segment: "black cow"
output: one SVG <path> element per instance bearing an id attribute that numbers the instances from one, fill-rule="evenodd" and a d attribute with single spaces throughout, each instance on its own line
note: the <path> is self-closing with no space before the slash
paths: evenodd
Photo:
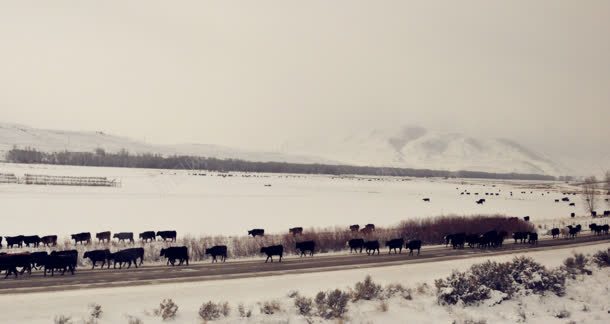
<path id="1" fill-rule="evenodd" d="M 480 199 L 476 201 L 477 204 L 481 204 L 485 203 L 486 200 L 484 199 Z"/>
<path id="2" fill-rule="evenodd" d="M 94 269 L 96 265 L 97 262 L 102 262 L 101 268 L 103 269 L 106 264 L 108 269 L 110 266 L 110 257 L 111 253 L 109 249 L 103 249 L 101 250 L 96 250 L 88 251 L 84 253 L 83 258 L 89 258 L 92 264 L 92 269 Z"/>
<path id="3" fill-rule="evenodd" d="M 610 210 L 607 210 L 603 212 L 603 215 L 606 216 L 610 216 Z"/>
<path id="4" fill-rule="evenodd" d="M 529 222 L 530 220 L 530 216 L 525 216 L 523 217 L 524 221 Z"/>
<path id="5" fill-rule="evenodd" d="M 596 217 L 597 216 L 597 212 L 595 211 L 591 211 L 591 215 L 592 217 Z"/>
<path id="6" fill-rule="evenodd" d="M 66 271 L 70 271 L 73 276 L 77 265 L 78 256 L 78 252 L 75 250 L 68 250 L 66 251 L 52 251 L 46 259 L 44 267 L 44 276 L 46 276 L 48 271 L 50 271 L 53 277 L 55 271 L 61 271 L 61 275 L 64 275 Z"/>
<path id="7" fill-rule="evenodd" d="M 367 224 L 365 227 L 365 229 L 368 229 L 370 231 L 375 231 L 375 225 L 373 224 Z"/>
<path id="8" fill-rule="evenodd" d="M 456 233 L 451 236 L 451 244 L 453 249 L 464 248 L 465 243 L 466 235 L 465 233 Z"/>
<path id="9" fill-rule="evenodd" d="M 143 262 L 144 250 L 143 248 L 130 248 L 115 252 L 110 254 L 109 259 L 113 261 L 113 268 L 117 269 L 116 268 L 116 264 L 118 263 L 121 270 L 124 263 L 128 263 L 128 269 L 130 268 L 132 263 L 134 263 L 135 267 L 138 268 L 138 259 L 140 259 L 140 266 Z"/>
<path id="10" fill-rule="evenodd" d="M 563 197 L 565 198 L 560 199 L 565 202 L 569 202 L 571 200 L 567 197 Z"/>
<path id="11" fill-rule="evenodd" d="M 416 250 L 418 251 L 417 255 L 420 255 L 421 245 L 422 247 L 422 241 L 420 240 L 411 240 L 406 244 L 406 248 L 407 248 L 410 250 L 409 255 L 413 255 L 413 251 Z"/>
<path id="12" fill-rule="evenodd" d="M 175 231 L 158 231 L 156 234 L 156 235 L 161 237 L 163 241 L 167 241 L 168 239 L 173 242 L 175 242 L 177 238 L 177 232 Z"/>
<path id="13" fill-rule="evenodd" d="M 48 236 L 43 236 L 41 239 L 41 243 L 45 246 L 56 246 L 57 244 L 57 235 L 46 235 Z"/>
<path id="14" fill-rule="evenodd" d="M 358 232 L 360 227 L 359 225 L 355 224 L 356 225 L 352 225 L 348 228 L 350 228 L 350 231 L 354 232 Z"/>
<path id="15" fill-rule="evenodd" d="M 101 241 L 110 242 L 111 234 L 111 232 L 109 231 L 106 231 L 102 232 L 96 233 L 96 237 L 98 240 L 98 242 L 103 242 Z"/>
<path id="16" fill-rule="evenodd" d="M 605 234 L 609 234 L 610 229 L 610 225 L 608 224 L 603 225 L 601 226 L 602 230 L 603 233 Z"/>
<path id="17" fill-rule="evenodd" d="M 579 225 L 575 227 L 571 225 L 568 225 L 567 227 L 569 231 L 569 237 L 571 238 L 575 238 L 580 230 L 581 230 L 580 225 Z"/>
<path id="18" fill-rule="evenodd" d="M 467 234 L 465 238 L 465 243 L 467 243 L 470 248 L 474 248 L 474 247 L 479 245 L 480 241 L 480 235 L 478 234 Z"/>
<path id="19" fill-rule="evenodd" d="M 34 269 L 38 269 L 43 267 L 49 255 L 46 251 L 42 251 L 44 252 L 34 252 L 30 253 L 31 257 L 31 267 Z"/>
<path id="20" fill-rule="evenodd" d="M 389 249 L 389 254 L 391 254 L 391 252 L 393 249 L 395 253 L 401 254 L 402 252 L 403 245 L 405 245 L 405 243 L 404 239 L 400 238 L 396 238 L 398 239 L 392 239 L 388 241 L 385 242 L 386 247 L 390 248 Z"/>
<path id="21" fill-rule="evenodd" d="M 188 247 L 184 246 L 178 247 L 170 247 L 161 249 L 160 254 L 161 257 L 165 256 L 167 259 L 167 265 L 172 264 L 170 265 L 175 266 L 176 259 L 180 261 L 178 265 L 182 265 L 185 261 L 187 266 L 189 265 Z"/>
<path id="22" fill-rule="evenodd" d="M 378 240 L 373 240 L 375 241 L 366 241 L 364 244 L 365 250 L 368 255 L 371 255 L 371 251 L 373 256 L 374 255 L 376 250 L 378 255 L 380 254 L 380 249 L 379 251 L 380 245 L 380 244 Z"/>
<path id="23" fill-rule="evenodd" d="M 362 253 L 363 248 L 365 243 L 363 239 L 351 239 L 348 241 L 348 245 L 350 248 L 350 253 L 354 252 L 361 253 Z M 358 250 L 359 248 L 359 252 Z"/>
<path id="24" fill-rule="evenodd" d="M 3 240 L 2 236 L 0 236 L 0 248 L 2 248 L 2 240 Z"/>
<path id="25" fill-rule="evenodd" d="M 74 240 L 75 240 L 75 244 L 78 244 L 79 242 L 83 244 L 89 244 L 91 241 L 91 234 L 88 232 L 81 232 L 83 233 L 73 234 L 71 235 L 71 239 Z"/>
<path id="26" fill-rule="evenodd" d="M 16 268 L 21 267 L 22 269 L 20 273 L 22 274 L 26 271 L 31 274 L 31 254 L 26 252 L 27 253 L 8 254 L 4 254 L 0 255 L 0 271 L 6 271 L 5 280 L 10 274 L 14 274 L 16 279 L 19 274 Z"/>
<path id="27" fill-rule="evenodd" d="M 560 233 L 560 229 L 558 228 L 554 228 L 552 229 L 551 230 L 551 234 L 553 239 L 557 237 L 559 237 Z"/>
<path id="28" fill-rule="evenodd" d="M 575 206 L 575 203 L 573 202 L 568 204 L 570 205 L 568 206 Z"/>
<path id="29" fill-rule="evenodd" d="M 269 262 L 269 258 L 273 263 L 273 256 L 275 255 L 279 255 L 279 262 L 281 262 L 283 255 L 283 245 L 274 245 L 276 246 L 271 246 L 263 247 L 260 249 L 260 253 L 265 253 L 267 256 L 265 263 Z"/>
<path id="30" fill-rule="evenodd" d="M 117 238 L 119 242 L 123 241 L 124 243 L 127 239 L 130 243 L 134 243 L 133 233 L 131 232 L 121 232 L 119 233 L 115 233 L 113 236 L 113 238 Z"/>
<path id="31" fill-rule="evenodd" d="M 261 237 L 264 236 L 264 229 L 253 229 L 248 231 L 248 235 L 251 235 L 252 237 L 261 236 Z"/>
<path id="32" fill-rule="evenodd" d="M 538 234 L 534 232 L 530 233 L 529 234 L 529 238 L 528 243 L 531 244 L 538 244 Z"/>
<path id="33" fill-rule="evenodd" d="M 289 233 L 293 235 L 294 236 L 298 235 L 297 234 L 301 235 L 303 233 L 303 229 L 304 228 L 300 227 L 289 228 Z"/>
<path id="34" fill-rule="evenodd" d="M 513 235 L 514 242 L 515 244 L 519 242 L 520 243 L 525 243 L 525 239 L 526 241 L 529 235 L 529 232 L 514 232 Z"/>
<path id="35" fill-rule="evenodd" d="M 140 239 L 145 242 L 154 241 L 155 241 L 156 237 L 156 233 L 153 231 L 146 231 L 139 234 L 139 239 Z"/>
<path id="36" fill-rule="evenodd" d="M 21 248 L 23 245 L 23 240 L 24 236 L 22 235 L 12 237 L 8 236 L 5 237 L 7 243 L 7 247 L 9 248 L 13 248 L 15 244 L 19 248 Z"/>
<path id="37" fill-rule="evenodd" d="M 426 202 L 430 202 L 430 198 L 423 198 L 423 201 Z"/>
<path id="38" fill-rule="evenodd" d="M 308 254 L 305 252 L 310 252 L 310 256 L 312 256 L 313 258 L 315 247 L 315 242 L 312 240 L 309 241 L 297 242 L 294 249 L 298 249 L 300 252 L 300 257 L 305 256 Z"/>
<path id="39" fill-rule="evenodd" d="M 217 256 L 221 256 L 221 261 L 224 263 L 227 257 L 227 246 L 223 245 L 219 246 L 213 246 L 212 248 L 208 248 L 205 250 L 205 254 L 210 254 L 212 257 L 212 262 L 217 262 Z"/>
<path id="40" fill-rule="evenodd" d="M 23 242 L 28 248 L 30 245 L 30 244 L 34 247 L 38 247 L 40 244 L 40 237 L 37 235 L 33 235 L 31 236 L 23 236 Z"/>

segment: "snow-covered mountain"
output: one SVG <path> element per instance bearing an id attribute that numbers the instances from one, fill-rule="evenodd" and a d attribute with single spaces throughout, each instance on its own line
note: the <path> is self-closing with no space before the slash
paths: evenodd
<path id="1" fill-rule="evenodd" d="M 108 152 L 117 152 L 123 149 L 135 154 L 152 153 L 167 155 L 178 154 L 221 158 L 225 159 L 229 158 L 260 162 L 273 161 L 297 163 L 338 163 L 335 161 L 301 155 L 295 155 L 276 152 L 262 152 L 237 149 L 222 146 L 206 144 L 193 144 L 159 145 L 151 144 L 124 137 L 107 134 L 103 132 L 88 132 L 39 129 L 17 124 L 5 123 L 0 123 L 0 160 L 14 146 L 21 148 L 28 147 L 47 152 L 65 151 L 92 152 L 97 148 L 102 148 Z"/>
<path id="2" fill-rule="evenodd" d="M 511 140 L 492 138 L 475 138 L 455 133 L 445 133 L 433 132 L 420 127 L 405 127 L 361 132 L 348 137 L 311 139 L 285 144 L 282 152 L 259 152 L 206 144 L 155 145 L 101 132 L 84 132 L 38 129 L 16 124 L 0 123 L 0 158 L 15 145 L 21 148 L 29 147 L 48 152 L 68 150 L 92 152 L 97 148 L 102 148 L 109 152 L 116 152 L 124 148 L 131 153 L 156 153 L 166 155 L 179 154 L 223 158 L 233 158 L 254 161 L 273 161 L 299 163 L 324 163 L 413 168 L 456 171 L 461 170 L 507 173 L 509 172 L 560 175 L 566 174 L 566 169 L 554 161 Z"/>
<path id="3" fill-rule="evenodd" d="M 341 161 L 348 164 L 457 171 L 464 170 L 507 173 L 511 172 L 556 175 L 565 175 L 567 170 L 558 163 L 515 142 L 507 139 L 493 138 L 476 138 L 457 133 L 443 133 L 431 131 L 421 127 L 408 126 L 395 129 L 374 130 L 369 132 L 361 132 L 348 137 L 317 139 L 310 139 L 315 145 L 303 142 L 299 143 L 287 143 L 286 150 L 302 154 L 312 154 Z"/>

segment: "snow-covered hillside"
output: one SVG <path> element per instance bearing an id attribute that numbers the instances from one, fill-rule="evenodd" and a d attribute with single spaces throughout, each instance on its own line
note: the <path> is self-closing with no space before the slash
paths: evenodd
<path id="1" fill-rule="evenodd" d="M 421 127 L 408 126 L 395 129 L 386 129 L 360 132 L 351 136 L 338 138 L 312 139 L 308 142 L 290 143 L 286 145 L 287 151 L 314 155 L 329 158 L 356 165 L 388 166 L 409 168 L 449 170 L 451 171 L 466 170 L 492 172 L 510 172 L 555 175 L 565 174 L 566 170 L 558 163 L 511 140 L 494 138 L 493 134 L 486 138 L 476 138 L 457 133 L 444 133 L 431 131 Z"/>

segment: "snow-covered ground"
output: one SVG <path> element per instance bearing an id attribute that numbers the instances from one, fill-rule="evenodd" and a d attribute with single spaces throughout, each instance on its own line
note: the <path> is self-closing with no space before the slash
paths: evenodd
<path id="1" fill-rule="evenodd" d="M 504 261 L 512 259 L 513 255 L 505 255 L 441 262 L 346 270 L 318 273 L 281 275 L 270 277 L 214 281 L 178 284 L 162 284 L 147 286 L 8 295 L 0 296 L 1 323 L 49 323 L 57 315 L 71 316 L 75 323 L 88 316 L 88 305 L 92 303 L 100 304 L 104 312 L 99 323 L 127 323 L 127 315 L 135 316 L 147 323 L 162 323 L 160 319 L 150 314 L 163 298 L 172 298 L 180 308 L 175 323 L 201 323 L 197 312 L 202 303 L 209 301 L 229 301 L 233 313 L 223 322 L 274 323 L 305 323 L 304 319 L 298 316 L 287 294 L 294 289 L 302 295 L 313 297 L 318 291 L 337 288 L 346 289 L 369 274 L 377 282 L 382 284 L 399 283 L 407 287 L 415 288 L 422 283 L 427 283 L 431 289 L 424 294 L 414 293 L 413 300 L 390 299 L 387 312 L 380 311 L 378 302 L 349 303 L 349 323 L 450 323 L 455 320 L 460 323 L 466 320 L 485 320 L 489 323 L 516 323 L 524 313 L 528 323 L 565 323 L 569 320 L 574 320 L 578 323 L 607 323 L 608 318 L 610 287 L 610 270 L 599 270 L 583 281 L 569 282 L 566 297 L 546 296 L 529 296 L 516 300 L 507 301 L 493 307 L 483 306 L 461 308 L 438 306 L 433 291 L 433 280 L 447 276 L 453 269 L 464 270 L 473 264 L 487 260 Z M 574 252 L 591 253 L 610 248 L 610 243 L 538 252 L 524 252 L 519 254 L 533 257 L 537 261 L 549 267 L 555 267 Z M 257 303 L 276 299 L 282 305 L 283 311 L 272 316 L 260 314 Z M 247 320 L 239 318 L 236 307 L 240 303 L 253 310 L 253 317 Z M 555 315 L 564 308 L 571 313 L 570 318 L 558 319 Z"/>
<path id="2" fill-rule="evenodd" d="M 499 213 L 511 216 L 531 216 L 534 223 L 555 226 L 574 222 L 569 216 L 571 212 L 585 215 L 580 196 L 569 196 L 577 207 L 569 207 L 567 203 L 555 203 L 554 199 L 563 197 L 561 191 L 577 189 L 558 182 L 547 182 L 408 178 L 378 178 L 356 177 L 342 179 L 320 175 L 252 174 L 245 175 L 237 173 L 220 175 L 203 171 L 206 175 L 191 175 L 189 171 L 9 164 L 0 164 L 0 173 L 61 175 L 70 176 L 102 176 L 121 179 L 122 187 L 83 187 L 0 184 L 0 212 L 14 221 L 5 221 L 0 229 L 0 235 L 36 234 L 40 235 L 57 234 L 62 236 L 85 231 L 94 232 L 109 230 L 114 232 L 176 229 L 180 235 L 245 235 L 249 228 L 263 228 L 269 232 L 283 233 L 293 226 L 313 227 L 346 226 L 356 224 L 374 223 L 378 226 L 394 225 L 402 220 L 452 214 L 466 215 Z M 488 201 L 483 206 L 475 203 L 477 198 L 484 198 Z M 575 219 L 585 225 L 590 218 Z M 464 190 L 471 191 L 473 195 L 459 195 Z M 501 194 L 498 196 L 484 196 L 485 192 Z M 431 203 L 422 202 L 422 198 L 431 198 Z"/>

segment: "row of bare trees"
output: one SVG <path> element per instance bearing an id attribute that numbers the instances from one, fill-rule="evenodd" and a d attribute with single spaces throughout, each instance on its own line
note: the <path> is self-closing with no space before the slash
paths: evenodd
<path id="1" fill-rule="evenodd" d="M 604 179 L 600 181 L 594 176 L 592 176 L 585 178 L 582 187 L 582 196 L 585 207 L 588 212 L 593 213 L 598 206 L 599 198 L 600 194 L 605 195 L 610 195 L 610 170 L 605 173 Z M 610 201 L 606 198 L 607 205 L 610 207 Z"/>

